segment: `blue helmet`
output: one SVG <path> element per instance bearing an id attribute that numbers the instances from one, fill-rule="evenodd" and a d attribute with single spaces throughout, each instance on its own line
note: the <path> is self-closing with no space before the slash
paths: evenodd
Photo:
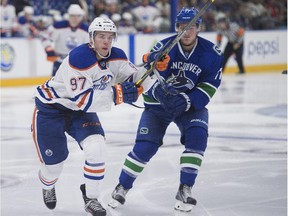
<path id="1" fill-rule="evenodd" d="M 184 6 L 178 14 L 176 18 L 176 23 L 175 21 L 176 27 L 177 29 L 178 25 L 178 24 L 183 23 L 187 23 L 191 21 L 196 15 L 198 12 L 198 11 L 195 7 L 189 8 L 184 8 Z M 196 23 L 198 27 L 201 26 L 202 20 L 202 19 L 200 16 L 196 21 Z"/>

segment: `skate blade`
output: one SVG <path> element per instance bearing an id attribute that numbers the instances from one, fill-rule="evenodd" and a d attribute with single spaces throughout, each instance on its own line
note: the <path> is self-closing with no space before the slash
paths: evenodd
<path id="1" fill-rule="evenodd" d="M 114 209 L 118 207 L 120 203 L 116 200 L 114 199 L 112 199 L 108 204 L 108 206 Z"/>
<path id="2" fill-rule="evenodd" d="M 190 204 L 187 204 L 177 200 L 174 208 L 176 211 L 185 212 L 189 212 L 193 209 L 194 205 Z"/>

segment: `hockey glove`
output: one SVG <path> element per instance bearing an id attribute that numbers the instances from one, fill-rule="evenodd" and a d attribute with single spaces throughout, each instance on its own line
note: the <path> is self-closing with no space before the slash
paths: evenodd
<path id="1" fill-rule="evenodd" d="M 160 86 L 162 85 L 155 85 L 155 88 L 153 88 L 153 95 L 160 103 L 163 108 L 169 113 L 175 116 L 178 116 L 184 112 L 188 111 L 191 107 L 191 103 L 190 99 L 188 95 L 182 92 L 178 94 L 167 94 L 167 90 L 164 89 Z M 173 87 L 174 86 L 168 85 L 169 91 L 171 92 Z M 175 92 L 177 92 L 176 89 Z"/>
<path id="2" fill-rule="evenodd" d="M 47 60 L 51 62 L 53 62 L 57 61 L 57 60 L 59 56 L 57 55 L 56 54 L 54 48 L 53 48 L 50 46 L 49 46 L 45 48 L 45 51 L 47 56 Z"/>
<path id="3" fill-rule="evenodd" d="M 139 95 L 143 92 L 143 88 L 142 86 L 138 87 L 136 87 L 135 83 L 131 82 L 123 82 L 123 83 L 112 86 L 113 92 L 114 97 L 113 97 L 115 105 L 117 105 L 123 103 L 132 103 L 137 101 Z"/>
<path id="4" fill-rule="evenodd" d="M 168 66 L 170 60 L 170 56 L 168 55 L 164 55 L 160 60 L 156 62 L 156 69 L 161 72 L 166 70 Z M 142 60 L 146 65 L 150 66 L 151 63 L 155 61 L 158 56 L 159 52 L 155 51 L 157 52 L 150 52 L 143 55 Z"/>

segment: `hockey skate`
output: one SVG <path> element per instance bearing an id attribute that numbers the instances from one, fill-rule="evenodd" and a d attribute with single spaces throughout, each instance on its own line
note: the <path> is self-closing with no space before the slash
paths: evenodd
<path id="1" fill-rule="evenodd" d="M 86 195 L 86 189 L 85 184 L 82 184 L 80 187 L 81 193 L 82 191 L 82 196 L 85 204 L 84 208 L 86 212 L 90 213 L 90 215 L 95 216 L 106 216 L 106 211 L 102 206 L 99 201 L 95 198 L 95 199 L 88 198 Z"/>
<path id="2" fill-rule="evenodd" d="M 196 199 L 193 198 L 191 194 L 191 187 L 188 186 L 183 184 L 180 184 L 176 197 L 176 201 L 177 200 L 174 208 L 177 210 L 185 212 L 190 212 L 192 209 L 197 203 Z"/>
<path id="3" fill-rule="evenodd" d="M 112 200 L 107 204 L 112 208 L 117 208 L 120 202 L 121 206 L 122 205 L 125 203 L 125 199 L 126 195 L 129 190 L 130 189 L 125 189 L 122 185 L 118 184 L 112 193 Z"/>
<path id="4" fill-rule="evenodd" d="M 42 189 L 43 197 L 44 202 L 47 207 L 48 208 L 52 210 L 53 209 L 56 207 L 57 200 L 56 197 L 55 187 L 54 187 L 50 190 Z"/>

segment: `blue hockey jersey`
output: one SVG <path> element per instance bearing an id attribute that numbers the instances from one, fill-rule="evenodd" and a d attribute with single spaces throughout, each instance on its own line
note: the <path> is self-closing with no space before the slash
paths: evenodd
<path id="1" fill-rule="evenodd" d="M 189 95 L 194 110 L 198 110 L 204 108 L 209 102 L 215 93 L 221 82 L 222 73 L 223 55 L 218 47 L 211 42 L 203 38 L 198 36 L 193 50 L 189 53 L 185 53 L 182 49 L 180 42 L 175 46 L 172 49 L 168 54 L 171 58 L 166 71 L 160 72 L 160 74 L 167 82 L 172 84 L 179 92 L 184 92 Z M 143 95 L 145 106 L 152 106 L 159 105 L 158 101 L 155 100 L 151 94 L 152 88 L 147 93 Z M 158 50 L 169 41 L 171 41 L 177 36 L 175 35 L 158 42 L 153 48 L 152 51 Z"/>

